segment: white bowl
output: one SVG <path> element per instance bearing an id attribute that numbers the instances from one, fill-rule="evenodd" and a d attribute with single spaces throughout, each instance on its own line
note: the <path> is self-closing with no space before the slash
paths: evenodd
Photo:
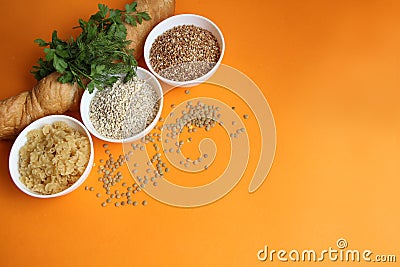
<path id="1" fill-rule="evenodd" d="M 114 139 L 106 137 L 101 134 L 96 130 L 91 121 L 89 117 L 90 103 L 94 96 L 97 91 L 97 88 L 90 94 L 86 89 L 82 97 L 80 104 L 80 112 L 82 120 L 84 124 L 87 128 L 91 134 L 100 139 L 107 142 L 115 143 L 119 143 L 132 142 L 138 140 L 143 137 L 151 131 L 156 125 L 160 117 L 163 106 L 163 93 L 162 88 L 158 80 L 148 71 L 138 66 L 136 73 L 138 78 L 144 80 L 155 89 L 157 94 L 159 98 L 159 108 L 155 118 L 143 131 L 131 137 L 123 139 Z"/>
<path id="2" fill-rule="evenodd" d="M 165 83 L 175 87 L 188 87 L 197 85 L 204 82 L 212 76 L 218 68 L 221 63 L 224 54 L 225 48 L 225 43 L 224 38 L 222 33 L 215 23 L 208 19 L 204 17 L 198 15 L 192 14 L 183 14 L 170 17 L 162 21 L 152 29 L 146 39 L 144 47 L 144 58 L 148 68 L 157 78 Z M 202 76 L 194 80 L 181 82 L 168 79 L 160 75 L 155 71 L 151 65 L 150 60 L 150 51 L 155 39 L 166 31 L 171 29 L 176 26 L 180 26 L 181 25 L 193 25 L 207 30 L 211 32 L 216 38 L 220 47 L 221 54 L 219 59 L 215 65 L 209 72 Z"/>
<path id="3" fill-rule="evenodd" d="M 39 198 L 52 198 L 57 197 L 68 194 L 78 188 L 86 179 L 90 173 L 93 164 L 94 158 L 94 153 L 93 142 L 90 134 L 81 122 L 71 117 L 63 115 L 51 115 L 39 119 L 33 122 L 26 127 L 18 136 L 14 142 L 9 157 L 9 169 L 11 177 L 16 186 L 23 192 L 31 196 Z M 46 125 L 51 124 L 58 121 L 61 121 L 66 123 L 71 127 L 76 129 L 88 137 L 90 144 L 90 154 L 89 161 L 85 170 L 79 179 L 72 185 L 68 188 L 58 193 L 49 195 L 45 195 L 34 192 L 29 189 L 22 183 L 20 179 L 19 166 L 19 152 L 22 147 L 26 144 L 27 140 L 27 133 L 32 130 L 41 128 Z"/>

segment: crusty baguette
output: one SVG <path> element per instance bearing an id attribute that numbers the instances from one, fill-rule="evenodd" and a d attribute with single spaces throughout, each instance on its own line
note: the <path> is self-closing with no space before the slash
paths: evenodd
<path id="1" fill-rule="evenodd" d="M 4 100 L 0 100 L 0 140 L 7 139 L 13 139 L 30 123 L 39 118 L 49 115 L 64 113 L 69 110 L 78 110 L 83 90 L 75 84 L 62 84 L 57 81 L 59 73 L 52 73 L 38 82 L 36 86 L 30 91 L 24 92 Z M 146 37 L 153 27 L 161 21 L 174 14 L 175 6 L 175 0 L 137 0 L 139 11 L 146 11 L 152 19 L 136 26 L 127 25 L 127 39 L 132 41 L 129 48 L 134 49 L 135 58 L 139 58 L 143 52 L 143 48 Z"/>
<path id="2" fill-rule="evenodd" d="M 44 116 L 52 114 L 61 114 L 71 109 L 76 109 L 82 95 L 83 89 L 79 88 L 76 84 L 63 84 L 57 81 L 59 74 L 55 72 L 40 80 L 32 90 L 23 92 L 18 95 L 0 101 L 0 139 L 12 139 L 24 128 L 33 121 Z"/>
<path id="3" fill-rule="evenodd" d="M 147 11 L 151 18 L 151 20 L 147 21 L 143 21 L 141 25 L 135 26 L 130 25 L 126 25 L 127 29 L 127 39 L 131 41 L 130 48 L 134 50 L 134 55 L 136 59 L 142 57 L 144 44 L 147 36 L 155 25 L 156 25 L 163 20 L 173 15 L 175 10 L 175 0 L 137 0 L 138 5 L 137 6 L 138 11 Z"/>

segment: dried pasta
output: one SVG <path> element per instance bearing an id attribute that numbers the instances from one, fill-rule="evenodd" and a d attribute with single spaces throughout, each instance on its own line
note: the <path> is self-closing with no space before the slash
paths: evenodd
<path id="1" fill-rule="evenodd" d="M 28 132 L 26 144 L 19 150 L 19 166 L 20 178 L 23 184 L 29 189 L 35 192 L 46 195 L 58 193 L 66 189 L 76 182 L 85 170 L 89 160 L 90 152 L 90 146 L 89 139 L 84 135 L 64 122 L 59 121 Z"/>

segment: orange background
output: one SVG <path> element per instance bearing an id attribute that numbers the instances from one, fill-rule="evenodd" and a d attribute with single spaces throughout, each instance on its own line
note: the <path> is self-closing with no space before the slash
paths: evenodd
<path id="1" fill-rule="evenodd" d="M 190 209 L 171 207 L 152 200 L 142 193 L 138 200 L 148 199 L 147 207 L 102 207 L 94 193 L 101 190 L 95 169 L 83 186 L 67 196 L 49 200 L 34 199 L 25 195 L 15 187 L 8 174 L 8 155 L 13 142 L 1 140 L 0 183 L 0 266 L 268 266 L 287 266 L 278 262 L 258 262 L 256 252 L 267 244 L 271 249 L 325 249 L 336 246 L 336 240 L 342 237 L 347 239 L 350 249 L 370 249 L 375 253 L 400 255 L 400 216 L 398 210 L 399 197 L 400 127 L 399 87 L 400 53 L 400 1 L 251 1 L 177 0 L 176 13 L 196 13 L 212 19 L 224 33 L 227 47 L 223 62 L 244 72 L 261 88 L 273 111 L 277 129 L 277 149 L 274 164 L 264 184 L 253 195 L 247 192 L 257 154 L 252 154 L 249 168 L 236 188 L 224 198 L 208 206 Z M 96 11 L 98 1 L 2 1 L 2 14 L 0 52 L 1 100 L 34 86 L 35 80 L 29 72 L 42 53 L 33 41 L 37 38 L 49 39 L 53 29 L 57 29 L 61 36 L 68 37 L 79 18 L 86 18 Z M 96 163 L 104 156 L 100 141 L 95 139 Z M 170 103 L 184 98 L 184 94 L 174 92 L 165 98 Z M 115 8 L 122 8 L 126 1 L 103 1 Z M 292 266 L 316 266 L 318 263 L 288 263 Z M 349 264 L 326 261 L 327 266 L 344 266 Z M 96 192 L 84 191 L 84 185 L 95 186 Z M 117 155 L 121 146 L 115 145 L 110 147 Z"/>

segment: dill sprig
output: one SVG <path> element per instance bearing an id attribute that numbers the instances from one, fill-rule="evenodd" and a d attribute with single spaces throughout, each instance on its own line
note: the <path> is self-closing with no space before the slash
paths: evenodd
<path id="1" fill-rule="evenodd" d="M 135 2 L 125 5 L 125 10 L 113 9 L 109 9 L 105 4 L 98 4 L 99 11 L 95 14 L 87 21 L 79 19 L 79 26 L 73 27 L 82 29 L 81 33 L 76 39 L 72 38 L 66 41 L 59 38 L 56 31 L 53 31 L 51 41 L 47 42 L 41 39 L 36 39 L 35 43 L 44 48 L 45 57 L 38 60 L 38 65 L 33 67 L 32 73 L 38 81 L 55 71 L 61 74 L 58 81 L 62 83 L 72 83 L 77 82 L 79 86 L 93 92 L 94 88 L 101 90 L 112 85 L 122 76 L 127 80 L 133 77 L 136 73 L 137 62 L 133 55 L 133 50 L 128 48 L 130 41 L 126 40 L 127 30 L 124 24 L 125 23 L 135 26 L 142 23 L 143 20 L 150 20 L 149 15 L 145 12 L 138 12 L 136 9 L 137 3 Z"/>

